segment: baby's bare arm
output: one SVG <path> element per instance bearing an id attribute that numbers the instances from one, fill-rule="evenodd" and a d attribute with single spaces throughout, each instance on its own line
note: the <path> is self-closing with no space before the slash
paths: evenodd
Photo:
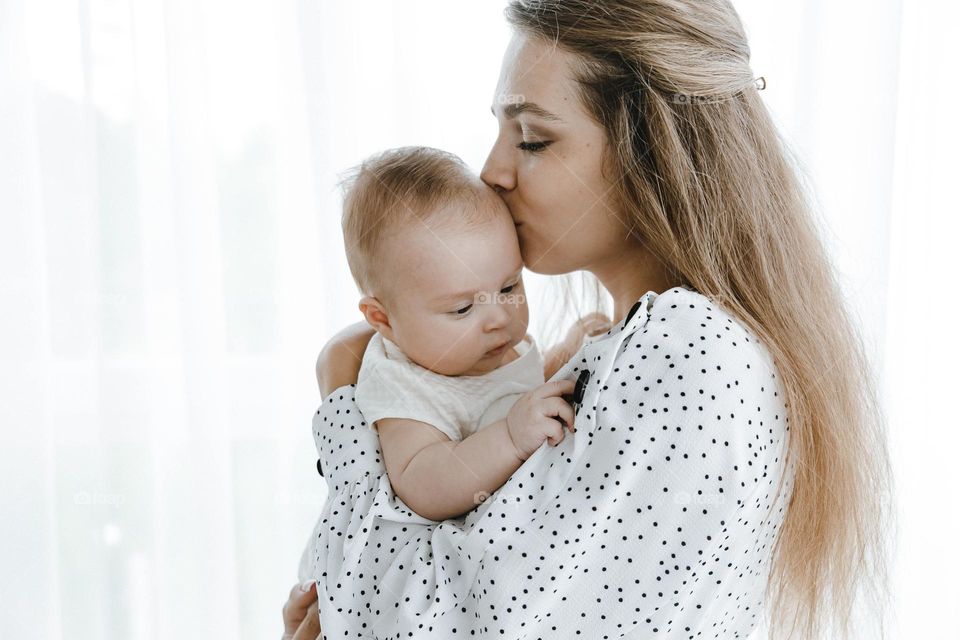
<path id="1" fill-rule="evenodd" d="M 487 496 L 498 490 L 523 462 L 510 436 L 505 418 L 479 430 L 460 442 L 453 441 L 441 431 L 426 423 L 413 420 L 388 418 L 376 421 L 388 476 L 395 492 L 410 508 L 423 517 L 437 521 L 458 517 L 472 510 Z"/>

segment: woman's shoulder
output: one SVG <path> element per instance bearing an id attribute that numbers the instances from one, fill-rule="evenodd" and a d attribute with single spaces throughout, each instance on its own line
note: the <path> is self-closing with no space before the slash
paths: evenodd
<path id="1" fill-rule="evenodd" d="M 606 393 L 598 412 L 606 412 L 684 434 L 686 441 L 712 446 L 717 442 L 739 446 L 731 455 L 746 462 L 742 472 L 748 474 L 754 464 L 770 463 L 779 456 L 788 428 L 785 387 L 766 347 L 732 312 L 712 298 L 693 290 L 677 288 L 648 298 L 644 318 L 629 327 L 633 331 L 622 344 L 601 387 Z M 770 444 L 760 461 L 754 448 L 760 443 Z"/>
<path id="2" fill-rule="evenodd" d="M 650 330 L 658 327 L 671 329 L 674 333 L 688 337 L 694 337 L 697 341 L 707 343 L 727 343 L 732 344 L 737 341 L 762 347 L 758 339 L 742 320 L 716 300 L 694 289 L 682 287 L 675 287 L 660 294 L 653 295 L 648 306 L 648 319 L 645 329 Z"/>
<path id="3" fill-rule="evenodd" d="M 629 346 L 621 350 L 621 358 L 626 362 L 673 369 L 681 368 L 702 376 L 722 374 L 726 371 L 748 372 L 752 378 L 756 375 L 768 375 L 775 377 L 775 370 L 769 351 L 748 326 L 723 305 L 693 288 L 675 287 L 659 294 L 646 294 L 645 320 L 637 324 Z"/>
<path id="4" fill-rule="evenodd" d="M 735 321 L 732 314 L 713 299 L 695 289 L 684 286 L 677 286 L 658 294 L 654 292 L 648 292 L 649 301 L 647 306 L 651 320 L 662 322 L 681 322 L 695 319 L 700 320 L 715 320 L 719 319 L 724 322 Z"/>

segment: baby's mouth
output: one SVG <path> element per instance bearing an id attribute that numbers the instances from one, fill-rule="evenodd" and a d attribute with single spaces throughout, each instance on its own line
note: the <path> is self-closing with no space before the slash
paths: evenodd
<path id="1" fill-rule="evenodd" d="M 510 343 L 506 342 L 497 347 L 485 353 L 490 356 L 498 355 L 504 351 Z"/>

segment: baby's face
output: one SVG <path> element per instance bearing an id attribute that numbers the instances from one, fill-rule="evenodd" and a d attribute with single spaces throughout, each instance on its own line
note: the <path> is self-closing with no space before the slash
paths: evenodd
<path id="1" fill-rule="evenodd" d="M 419 223 L 398 237 L 393 245 L 401 248 L 393 252 L 389 259 L 395 283 L 394 308 L 389 310 L 390 327 L 380 331 L 400 347 L 409 358 L 423 367 L 444 375 L 481 375 L 499 367 L 510 349 L 525 338 L 529 318 L 522 276 L 523 264 L 513 220 L 502 201 L 491 191 L 490 206 L 498 210 L 497 218 L 473 229 L 428 227 Z M 494 353 L 488 353 L 503 343 L 507 346 Z M 449 212 L 449 216 L 457 216 L 456 209 Z"/>

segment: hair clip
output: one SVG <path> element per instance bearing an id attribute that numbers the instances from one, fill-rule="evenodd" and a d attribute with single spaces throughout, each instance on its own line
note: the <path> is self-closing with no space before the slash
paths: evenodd
<path id="1" fill-rule="evenodd" d="M 762 90 L 766 88 L 766 82 L 765 77 L 761 76 L 754 80 L 754 82 L 758 91 Z"/>

